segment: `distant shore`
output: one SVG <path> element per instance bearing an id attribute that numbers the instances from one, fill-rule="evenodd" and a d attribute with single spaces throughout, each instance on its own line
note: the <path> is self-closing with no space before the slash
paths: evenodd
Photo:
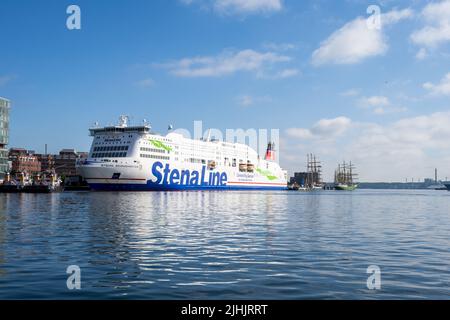
<path id="1" fill-rule="evenodd" d="M 360 182 L 362 183 L 358 183 L 359 188 L 362 189 L 423 189 L 421 190 L 429 189 L 433 189 L 432 187 L 434 186 L 441 185 L 441 183 L 435 184 L 426 183 L 422 182 L 415 182 L 417 183 L 412 182 L 408 183 L 394 182 Z"/>

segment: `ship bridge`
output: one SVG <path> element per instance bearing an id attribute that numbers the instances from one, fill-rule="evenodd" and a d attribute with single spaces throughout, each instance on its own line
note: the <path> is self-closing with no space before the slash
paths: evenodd
<path id="1" fill-rule="evenodd" d="M 151 127 L 144 119 L 144 124 L 139 126 L 128 126 L 129 117 L 122 115 L 119 119 L 119 124 L 115 126 L 100 127 L 96 127 L 89 129 L 90 133 L 90 136 L 94 136 L 100 134 L 104 134 L 125 133 L 140 133 L 142 134 L 151 133 Z"/>
<path id="2" fill-rule="evenodd" d="M 144 126 L 133 126 L 129 127 L 115 126 L 106 127 L 98 128 L 93 128 L 89 129 L 90 133 L 90 136 L 94 136 L 100 134 L 104 134 L 125 133 L 143 133 L 141 134 L 151 133 L 151 127 L 147 125 L 142 125 Z"/>

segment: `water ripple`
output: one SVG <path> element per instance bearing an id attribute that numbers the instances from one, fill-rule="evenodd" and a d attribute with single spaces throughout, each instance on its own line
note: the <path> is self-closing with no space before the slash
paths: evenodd
<path id="1" fill-rule="evenodd" d="M 47 195 L 0 195 L 0 298 L 70 299 L 74 298 L 195 299 L 417 299 L 448 299 L 450 280 L 450 193 L 433 191 L 361 191 L 353 193 L 326 192 L 313 194 L 281 192 L 71 193 Z M 75 264 L 82 269 L 82 290 L 74 292 L 66 288 L 66 267 Z M 382 290 L 374 291 L 366 289 L 367 266 L 376 264 L 382 270 Z"/>

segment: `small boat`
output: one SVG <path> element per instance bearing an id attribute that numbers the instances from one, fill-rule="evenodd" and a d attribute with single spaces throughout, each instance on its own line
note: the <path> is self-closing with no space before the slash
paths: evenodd
<path id="1" fill-rule="evenodd" d="M 211 160 L 209 161 L 208 162 L 208 169 L 211 170 L 215 170 L 217 165 L 215 161 Z"/>
<path id="2" fill-rule="evenodd" d="M 53 187 L 49 185 L 40 184 L 38 185 L 29 185 L 24 187 L 21 191 L 21 192 L 26 193 L 49 193 L 58 192 L 62 191 L 62 189 Z"/>
<path id="3" fill-rule="evenodd" d="M 431 185 L 426 189 L 432 190 L 443 191 L 447 190 L 446 186 L 442 184 L 433 184 L 435 185 Z"/>
<path id="4" fill-rule="evenodd" d="M 0 193 L 17 193 L 22 192 L 24 186 L 28 185 L 30 183 L 29 176 L 26 174 L 21 172 L 16 174 L 14 178 L 12 177 L 11 176 L 11 172 L 10 174 L 9 172 L 5 174 L 5 178 L 3 182 L 0 186 Z"/>
<path id="5" fill-rule="evenodd" d="M 289 184 L 288 186 L 288 190 L 294 191 L 298 191 L 300 187 L 297 183 L 292 183 L 294 184 Z"/>
<path id="6" fill-rule="evenodd" d="M 0 193 L 19 193 L 21 189 L 20 190 L 20 186 L 13 184 L 4 184 L 0 185 Z"/>
<path id="7" fill-rule="evenodd" d="M 48 193 L 59 192 L 63 191 L 62 181 L 58 177 L 55 172 L 50 172 L 52 173 L 41 175 L 36 175 L 36 176 L 31 185 L 24 186 L 22 191 L 26 193 Z"/>
<path id="8" fill-rule="evenodd" d="M 6 173 L 5 176 L 5 177 L 1 185 L 0 186 L 0 193 L 18 193 L 19 191 L 19 186 L 16 182 L 11 179 L 10 173 Z"/>
<path id="9" fill-rule="evenodd" d="M 25 173 L 21 172 L 16 174 L 16 178 L 12 179 L 10 174 L 6 174 L 5 180 L 1 186 L 0 184 L 0 192 L 7 193 L 48 193 L 59 192 L 63 190 L 63 188 L 60 180 L 55 173 L 51 173 L 47 175 L 42 176 L 38 174 L 32 179 Z"/>

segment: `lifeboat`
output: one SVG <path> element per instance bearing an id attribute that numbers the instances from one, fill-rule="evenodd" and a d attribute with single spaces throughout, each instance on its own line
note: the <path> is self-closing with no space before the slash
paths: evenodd
<path id="1" fill-rule="evenodd" d="M 208 169 L 210 170 L 214 170 L 216 167 L 216 162 L 212 160 L 210 161 L 208 161 Z"/>

